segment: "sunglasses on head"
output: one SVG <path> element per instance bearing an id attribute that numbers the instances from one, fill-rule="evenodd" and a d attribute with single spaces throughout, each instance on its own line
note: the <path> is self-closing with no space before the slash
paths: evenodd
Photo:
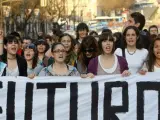
<path id="1" fill-rule="evenodd" d="M 35 49 L 37 47 L 32 43 L 28 45 L 27 44 L 26 48 L 33 49 Z"/>
<path id="2" fill-rule="evenodd" d="M 37 44 L 45 44 L 45 40 L 41 39 L 40 38 L 37 42 Z"/>
<path id="3" fill-rule="evenodd" d="M 45 43 L 43 42 L 38 42 L 37 45 L 45 45 Z"/>
<path id="4" fill-rule="evenodd" d="M 95 49 L 93 48 L 87 48 L 82 51 L 86 53 L 87 52 L 92 53 L 90 52 L 95 52 Z"/>

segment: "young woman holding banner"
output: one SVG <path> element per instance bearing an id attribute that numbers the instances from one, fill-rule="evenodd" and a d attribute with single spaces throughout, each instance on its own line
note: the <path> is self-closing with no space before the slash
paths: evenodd
<path id="1" fill-rule="evenodd" d="M 113 36 L 109 33 L 104 33 L 100 36 L 99 40 L 98 44 L 99 44 L 100 53 L 102 53 L 97 57 L 93 58 L 90 62 L 88 66 L 88 73 L 91 73 L 95 75 L 105 75 L 118 74 L 122 74 L 122 76 L 129 76 L 130 74 L 130 72 L 128 70 L 128 65 L 126 60 L 122 57 L 118 56 L 114 54 L 114 50 L 115 44 Z"/>
<path id="2" fill-rule="evenodd" d="M 125 57 L 128 63 L 129 70 L 131 73 L 132 74 L 138 73 L 143 74 L 145 74 L 146 70 L 141 68 L 143 67 L 143 66 L 146 61 L 146 60 L 148 53 L 147 49 L 145 49 L 143 48 L 143 44 L 139 36 L 139 31 L 137 27 L 133 26 L 129 26 L 126 28 L 125 29 L 123 33 L 124 39 L 124 46 L 121 50 L 121 48 L 117 48 L 115 52 L 115 54 L 121 56 Z"/>
<path id="3" fill-rule="evenodd" d="M 92 36 L 87 36 L 86 38 L 85 36 L 80 46 L 79 52 L 78 55 L 78 60 L 77 60 L 75 65 L 77 69 L 81 75 L 81 77 L 85 78 L 86 77 L 93 77 L 89 75 L 91 74 L 87 74 L 87 69 L 89 62 L 91 59 L 96 57 L 97 55 L 98 57 L 99 52 L 98 47 L 98 43 L 96 39 Z"/>
<path id="4" fill-rule="evenodd" d="M 73 50 L 74 50 L 74 41 L 72 36 L 66 33 L 65 33 L 61 35 L 59 41 L 60 42 L 64 45 L 66 52 L 66 57 L 65 62 L 66 64 L 74 66 L 75 62 L 77 58 L 77 56 Z M 46 52 L 47 57 L 52 58 L 51 48 L 47 51 L 47 54 Z M 52 61 L 53 64 L 54 60 L 54 58 Z"/>
<path id="5" fill-rule="evenodd" d="M 39 74 L 39 76 L 78 76 L 79 74 L 76 68 L 65 63 L 66 55 L 66 50 L 63 44 L 58 42 L 59 43 L 55 43 L 53 44 L 51 49 L 52 55 L 54 59 L 54 63 L 51 65 L 47 67 L 46 67 L 43 69 L 42 70 Z"/>

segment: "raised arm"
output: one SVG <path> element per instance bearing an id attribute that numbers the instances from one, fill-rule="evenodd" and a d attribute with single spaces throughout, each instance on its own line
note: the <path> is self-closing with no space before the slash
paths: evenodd
<path id="1" fill-rule="evenodd" d="M 0 29 L 0 55 L 4 54 L 3 53 L 3 31 L 4 30 Z"/>

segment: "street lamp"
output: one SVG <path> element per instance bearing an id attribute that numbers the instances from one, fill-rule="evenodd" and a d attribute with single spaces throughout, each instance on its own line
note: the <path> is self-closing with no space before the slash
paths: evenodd
<path id="1" fill-rule="evenodd" d="M 76 29 L 75 25 L 76 19 L 76 14 L 75 7 L 76 9 L 75 4 L 75 0 L 73 0 L 73 18 L 74 30 Z"/>

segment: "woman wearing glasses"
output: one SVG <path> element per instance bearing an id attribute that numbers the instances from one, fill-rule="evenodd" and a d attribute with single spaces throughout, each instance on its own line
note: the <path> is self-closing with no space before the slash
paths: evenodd
<path id="1" fill-rule="evenodd" d="M 39 64 L 37 64 L 38 62 L 38 53 L 35 45 L 31 43 L 32 44 L 27 45 L 24 49 L 24 58 L 26 59 L 27 63 L 27 73 L 29 78 L 35 78 L 33 77 L 38 76 L 39 72 L 42 70 L 43 66 Z"/>
<path id="2" fill-rule="evenodd" d="M 51 49 L 52 55 L 54 59 L 54 63 L 51 65 L 42 69 L 42 70 L 39 74 L 39 76 L 78 76 L 79 74 L 76 68 L 65 63 L 66 55 L 66 50 L 63 44 L 58 42 L 59 43 L 55 43 L 53 44 Z"/>
<path id="3" fill-rule="evenodd" d="M 65 33 L 61 35 L 59 41 L 60 42 L 64 45 L 66 52 L 66 57 L 65 62 L 66 64 L 74 66 L 76 59 L 77 61 L 77 56 L 74 52 L 74 41 L 72 36 L 66 33 Z M 47 51 L 46 55 L 50 58 L 52 57 L 51 48 Z M 54 58 L 51 62 L 53 63 L 54 62 Z"/>
<path id="4" fill-rule="evenodd" d="M 91 74 L 87 74 L 87 68 L 90 60 L 98 55 L 98 44 L 96 40 L 93 36 L 88 36 L 84 38 L 80 46 L 80 49 L 78 54 L 78 58 L 77 62 L 75 66 L 77 67 L 77 69 L 81 75 L 81 77 L 93 77 L 89 75 Z"/>

